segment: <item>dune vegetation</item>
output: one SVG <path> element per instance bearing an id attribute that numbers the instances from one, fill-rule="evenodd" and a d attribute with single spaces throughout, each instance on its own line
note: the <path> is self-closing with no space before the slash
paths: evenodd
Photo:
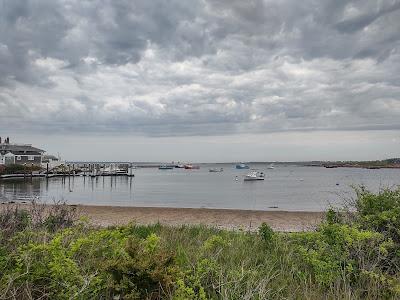
<path id="1" fill-rule="evenodd" d="M 202 226 L 169 227 L 158 224 L 142 226 L 133 223 L 125 226 L 104 228 L 95 227 L 83 218 L 77 219 L 73 208 L 64 204 L 47 207 L 35 204 L 28 206 L 3 206 L 0 215 L 0 299 L 265 299 L 400 299 L 400 189 L 385 189 L 376 194 L 358 187 L 357 195 L 346 209 L 328 211 L 325 220 L 316 231 L 293 233 L 274 232 L 267 224 L 263 224 L 257 232 L 219 230 Z"/>

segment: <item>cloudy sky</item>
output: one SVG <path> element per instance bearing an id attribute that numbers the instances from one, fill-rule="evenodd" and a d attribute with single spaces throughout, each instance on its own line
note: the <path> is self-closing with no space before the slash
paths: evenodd
<path id="1" fill-rule="evenodd" d="M 10 135 L 13 141 L 31 143 L 72 160 L 108 160 L 159 161 L 182 160 L 203 161 L 349 159 L 378 159 L 400 155 L 400 1 L 392 0 L 382 1 L 240 0 L 0 0 L 0 136 Z"/>

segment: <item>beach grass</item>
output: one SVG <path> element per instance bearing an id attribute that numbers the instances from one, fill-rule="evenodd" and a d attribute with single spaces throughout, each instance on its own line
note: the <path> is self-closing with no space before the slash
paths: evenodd
<path id="1" fill-rule="evenodd" d="M 0 214 L 0 299 L 334 299 L 398 299 L 400 295 L 400 189 L 386 189 L 374 194 L 362 188 L 356 188 L 357 196 L 351 204 L 351 209 L 328 211 L 326 219 L 314 232 L 282 233 L 275 232 L 266 224 L 262 224 L 257 232 L 242 230 L 222 230 L 201 225 L 191 226 L 138 225 L 133 223 L 122 226 L 98 227 L 91 225 L 87 218 L 78 218 L 71 207 L 61 204 L 49 211 L 40 205 L 27 207 L 11 206 Z"/>

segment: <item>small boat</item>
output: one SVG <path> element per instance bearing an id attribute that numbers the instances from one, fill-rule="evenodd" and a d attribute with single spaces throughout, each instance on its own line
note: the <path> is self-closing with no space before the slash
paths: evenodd
<path id="1" fill-rule="evenodd" d="M 266 168 L 269 169 L 274 169 L 274 165 L 272 164 L 271 164 Z"/>
<path id="2" fill-rule="evenodd" d="M 115 168 L 115 175 L 124 175 L 128 174 L 128 171 L 125 169 L 121 169 L 117 168 L 116 170 Z"/>
<path id="3" fill-rule="evenodd" d="M 184 168 L 184 165 L 180 164 L 178 164 L 174 166 L 176 167 L 174 168 Z"/>
<path id="4" fill-rule="evenodd" d="M 236 169 L 249 169 L 249 166 L 243 163 L 238 164 L 236 165 Z"/>
<path id="5" fill-rule="evenodd" d="M 213 168 L 209 169 L 209 172 L 223 172 L 223 168 L 218 168 L 220 169 L 216 168 Z"/>
<path id="6" fill-rule="evenodd" d="M 200 169 L 200 166 L 193 165 L 189 164 L 184 165 L 184 168 L 187 169 Z"/>
<path id="7" fill-rule="evenodd" d="M 157 169 L 162 170 L 170 170 L 174 168 L 173 166 L 166 165 L 162 165 Z"/>
<path id="8" fill-rule="evenodd" d="M 125 175 L 129 174 L 128 173 L 128 170 L 120 168 L 115 168 L 114 166 L 110 166 L 101 170 L 98 175 L 105 176 Z"/>
<path id="9" fill-rule="evenodd" d="M 249 173 L 244 177 L 244 181 L 255 181 L 264 180 L 265 178 L 265 176 L 263 172 L 262 172 L 253 171 Z"/>

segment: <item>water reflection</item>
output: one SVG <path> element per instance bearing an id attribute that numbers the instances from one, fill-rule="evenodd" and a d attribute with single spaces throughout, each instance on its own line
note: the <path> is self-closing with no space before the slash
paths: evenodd
<path id="1" fill-rule="evenodd" d="M 57 201 L 67 201 L 73 203 L 100 204 L 110 204 L 110 199 L 116 198 L 120 197 L 125 200 L 133 199 L 133 177 L 79 177 L 72 176 L 68 177 L 44 178 L 12 179 L 0 181 L 0 202 L 25 202 L 39 199 L 46 202 Z"/>
<path id="2" fill-rule="evenodd" d="M 29 178 L 25 179 L 15 179 L 5 180 L 1 182 L 0 187 L 0 197 L 1 201 L 28 201 L 40 198 L 41 194 L 41 180 L 37 178 Z M 48 183 L 44 186 L 48 191 Z"/>

